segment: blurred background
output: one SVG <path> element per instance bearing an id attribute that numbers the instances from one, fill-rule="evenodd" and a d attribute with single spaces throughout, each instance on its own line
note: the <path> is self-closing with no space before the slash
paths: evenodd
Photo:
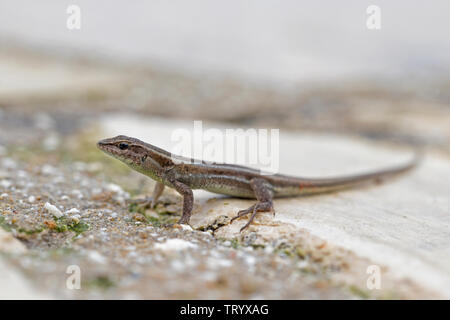
<path id="1" fill-rule="evenodd" d="M 431 144 L 448 150 L 449 132 L 449 87 L 450 55 L 448 2 L 439 0 L 430 5 L 420 1 L 379 1 L 375 4 L 381 9 L 381 30 L 369 30 L 366 25 L 369 15 L 366 10 L 371 3 L 352 0 L 337 3 L 330 1 L 314 4 L 304 1 L 286 1 L 281 5 L 275 1 L 191 1 L 136 1 L 131 4 L 126 1 L 76 1 L 6 1 L 0 3 L 0 107 L 8 113 L 3 118 L 1 139 L 24 134 L 15 122 L 38 116 L 38 111 L 47 110 L 63 124 L 56 135 L 77 128 L 82 120 L 88 121 L 97 112 L 123 112 L 175 118 L 225 121 L 250 126 L 265 126 L 350 133 L 377 139 L 390 139 Z M 70 15 L 66 11 L 70 4 L 77 4 L 81 10 L 81 29 L 68 30 L 66 23 Z"/>
<path id="2" fill-rule="evenodd" d="M 215 1 L 199 0 L 183 1 L 1 0 L 0 7 L 0 225 L 17 243 L 18 252 L 0 239 L 0 247 L 17 253 L 6 260 L 29 276 L 44 294 L 56 293 L 56 297 L 169 298 L 366 298 L 431 297 L 413 282 L 385 282 L 382 293 L 365 292 L 366 261 L 315 242 L 302 229 L 311 221 L 310 229 L 325 237 L 342 234 L 326 231 L 335 228 L 352 235 L 346 243 L 358 245 L 363 238 L 369 245 L 357 253 L 386 253 L 381 262 L 397 261 L 401 275 L 419 273 L 422 280 L 450 296 L 448 270 L 448 179 L 443 182 L 450 152 L 450 1 L 386 0 L 369 1 L 354 0 L 310 2 L 301 0 Z M 372 156 L 369 144 L 412 147 L 422 145 L 444 157 L 429 161 L 421 176 L 378 195 L 349 198 L 333 197 L 321 207 L 311 199 L 310 210 L 302 211 L 306 203 L 288 202 L 284 210 L 289 218 L 298 212 L 300 229 L 290 230 L 270 241 L 237 233 L 217 235 L 214 245 L 204 232 L 180 235 L 157 227 L 164 223 L 176 221 L 180 197 L 169 190 L 160 211 L 141 212 L 124 204 L 128 198 L 150 194 L 153 183 L 101 154 L 94 145 L 99 138 L 119 133 L 135 136 L 164 148 L 171 129 L 191 125 L 195 119 L 216 127 L 275 128 L 294 133 L 284 151 L 290 164 L 280 164 L 291 174 L 301 170 L 307 175 L 340 174 L 392 162 L 389 153 Z M 195 244 L 208 254 L 196 252 L 189 256 L 156 254 L 150 245 L 177 236 Z M 216 222 L 202 227 L 200 222 L 212 220 L 230 202 L 228 216 L 245 203 L 213 199 L 202 207 L 207 214 L 197 220 L 199 230 L 212 230 Z M 85 288 L 95 288 L 94 292 L 65 291 L 65 267 L 72 262 L 83 266 Z M 64 211 L 73 208 L 70 221 L 55 219 L 44 207 L 46 201 Z M 380 30 L 366 27 L 371 14 L 366 11 L 371 4 L 380 7 Z M 80 10 L 80 29 L 67 27 L 75 12 L 66 10 L 75 4 Z M 415 270 L 410 261 L 420 262 L 423 269 Z M 270 248 L 253 254 L 251 248 Z M 8 287 L 18 287 L 16 279 Z M 0 290 L 0 297 L 11 292 Z M 383 210 L 380 198 L 387 203 Z M 342 214 L 334 214 L 339 207 Z"/>

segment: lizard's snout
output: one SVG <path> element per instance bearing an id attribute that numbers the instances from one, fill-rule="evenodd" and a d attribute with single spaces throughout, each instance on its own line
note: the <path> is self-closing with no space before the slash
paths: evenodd
<path id="1" fill-rule="evenodd" d="M 105 151 L 107 150 L 109 145 L 110 145 L 108 141 L 106 140 L 108 139 L 103 139 L 97 142 L 97 146 L 100 150 Z"/>
<path id="2" fill-rule="evenodd" d="M 103 139 L 97 142 L 97 146 L 100 148 L 110 145 L 111 145 L 111 139 L 106 138 L 108 139 Z"/>

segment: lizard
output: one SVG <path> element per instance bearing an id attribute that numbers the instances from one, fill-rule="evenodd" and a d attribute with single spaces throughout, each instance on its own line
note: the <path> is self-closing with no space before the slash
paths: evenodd
<path id="1" fill-rule="evenodd" d="M 262 175 L 259 170 L 239 165 L 201 161 L 176 155 L 150 144 L 135 138 L 120 135 L 115 137 L 101 140 L 97 144 L 98 148 L 107 154 L 121 161 L 133 169 L 151 178 L 156 181 L 151 200 L 152 208 L 156 204 L 166 186 L 175 189 L 183 198 L 183 204 L 182 215 L 178 222 L 180 224 L 188 224 L 192 213 L 194 200 L 192 189 L 201 189 L 220 194 L 241 198 L 256 199 L 256 203 L 248 208 L 240 211 L 231 219 L 230 224 L 237 219 L 250 214 L 249 220 L 240 230 L 241 232 L 249 226 L 259 212 L 271 212 L 274 216 L 273 198 L 288 197 L 326 193 L 355 187 L 372 182 L 379 182 L 386 178 L 407 172 L 417 166 L 420 161 L 422 153 L 417 152 L 415 157 L 407 163 L 399 166 L 357 175 L 325 178 L 306 178 L 290 176 L 281 174 L 267 175 Z"/>

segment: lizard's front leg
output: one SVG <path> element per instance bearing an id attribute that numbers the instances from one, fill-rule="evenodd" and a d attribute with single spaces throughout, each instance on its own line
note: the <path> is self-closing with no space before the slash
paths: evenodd
<path id="1" fill-rule="evenodd" d="M 183 197 L 183 211 L 182 216 L 178 222 L 180 224 L 188 224 L 190 217 L 192 213 L 194 199 L 192 189 L 188 186 L 178 181 L 171 181 L 172 184 L 176 191 L 180 193 Z"/>
<path id="2" fill-rule="evenodd" d="M 247 214 L 252 213 L 251 217 L 250 217 L 248 222 L 240 229 L 240 233 L 245 229 L 251 224 L 255 217 L 258 212 L 271 212 L 275 213 L 272 200 L 273 198 L 273 193 L 270 184 L 265 180 L 261 178 L 255 178 L 250 181 L 250 185 L 253 191 L 258 202 L 254 205 L 247 209 L 239 211 L 237 215 L 231 219 L 231 223 L 235 220 Z"/>

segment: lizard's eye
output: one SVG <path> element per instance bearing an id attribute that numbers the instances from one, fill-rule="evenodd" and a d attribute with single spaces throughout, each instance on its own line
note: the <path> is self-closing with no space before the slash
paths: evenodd
<path id="1" fill-rule="evenodd" d="M 124 150 L 128 148 L 128 144 L 123 142 L 119 143 L 118 147 L 122 150 Z"/>

